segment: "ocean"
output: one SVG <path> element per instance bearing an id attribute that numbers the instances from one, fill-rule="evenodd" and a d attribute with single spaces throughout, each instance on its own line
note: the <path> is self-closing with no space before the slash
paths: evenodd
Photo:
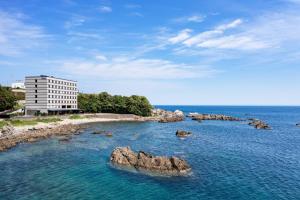
<path id="1" fill-rule="evenodd" d="M 240 122 L 220 121 L 204 121 L 200 123 L 189 119 L 181 122 L 171 123 L 143 122 L 109 122 L 92 124 L 80 135 L 73 136 L 70 142 L 60 142 L 56 137 L 30 144 L 24 143 L 6 152 L 0 153 L 0 199 L 11 200 L 86 199 L 141 200 L 188 199 L 239 199 L 243 200 L 254 199 L 300 199 L 300 128 L 294 124 L 300 123 L 300 107 L 267 107 L 245 106 L 156 106 L 164 109 L 173 110 L 179 109 L 187 113 L 191 112 L 224 114 L 245 119 L 250 118 L 258 118 L 268 123 L 273 128 L 269 130 L 256 130 L 245 121 Z M 186 159 L 192 168 L 192 175 L 185 177 L 158 177 L 115 169 L 109 165 L 110 154 L 114 148 L 120 146 L 130 146 L 134 151 L 142 150 L 157 155 L 174 155 Z M 179 129 L 193 132 L 191 137 L 181 139 L 176 137 L 175 132 Z M 113 137 L 91 134 L 95 129 L 113 132 Z"/>

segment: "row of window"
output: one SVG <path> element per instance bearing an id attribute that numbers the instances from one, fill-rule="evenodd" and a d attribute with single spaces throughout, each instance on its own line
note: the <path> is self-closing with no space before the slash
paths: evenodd
<path id="1" fill-rule="evenodd" d="M 78 97 L 76 96 L 66 96 L 52 95 L 48 95 L 48 98 L 64 99 L 75 99 Z"/>
<path id="2" fill-rule="evenodd" d="M 48 106 L 48 108 L 52 108 L 65 109 L 65 108 L 69 109 L 70 108 L 77 109 L 77 106 L 75 105 L 63 105 L 65 106 L 57 105 L 52 105 Z"/>
<path id="3" fill-rule="evenodd" d="M 75 95 L 78 93 L 76 92 L 66 91 L 52 90 L 48 90 L 48 93 L 63 94 Z"/>
<path id="4" fill-rule="evenodd" d="M 48 88 L 62 89 L 67 90 L 76 90 L 76 88 L 74 87 L 69 87 L 57 85 L 48 85 Z"/>
<path id="5" fill-rule="evenodd" d="M 52 80 L 48 79 L 48 83 L 52 83 L 66 85 L 72 86 L 76 86 L 76 83 L 73 83 L 64 81 Z"/>
<path id="6" fill-rule="evenodd" d="M 57 103 L 61 104 L 62 103 L 75 104 L 78 102 L 74 101 L 65 101 L 61 100 L 63 101 L 57 100 L 48 100 L 49 105 L 51 103 Z"/>

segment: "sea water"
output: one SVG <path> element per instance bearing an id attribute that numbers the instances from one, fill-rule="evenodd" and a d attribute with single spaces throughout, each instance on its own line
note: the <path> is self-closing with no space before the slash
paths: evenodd
<path id="1" fill-rule="evenodd" d="M 269 130 L 257 130 L 247 124 L 247 121 L 238 122 L 222 121 L 204 121 L 200 123 L 189 119 L 181 122 L 171 123 L 143 122 L 109 122 L 92 124 L 80 135 L 73 136 L 69 142 L 63 142 L 54 137 L 31 144 L 21 144 L 9 151 L 0 153 L 0 199 L 11 200 L 21 199 L 25 200 L 70 199 L 109 199 L 124 200 L 131 199 L 142 200 L 153 199 L 157 200 L 170 199 L 273 199 L 300 199 L 300 129 L 295 124 L 300 122 L 300 107 L 249 107 L 227 106 L 157 106 L 165 109 L 172 110 L 180 109 L 186 113 L 192 112 L 224 114 L 245 119 L 250 118 L 258 118 L 268 123 L 273 128 Z M 192 168 L 192 174 L 187 177 L 158 177 L 132 172 L 119 170 L 110 166 L 109 159 L 112 150 L 119 146 L 130 146 L 134 151 L 142 150 L 157 155 L 174 155 L 186 159 Z M 193 132 L 191 137 L 181 139 L 176 137 L 175 132 L 179 129 Z M 113 137 L 90 134 L 95 130 L 103 130 L 113 132 Z"/>

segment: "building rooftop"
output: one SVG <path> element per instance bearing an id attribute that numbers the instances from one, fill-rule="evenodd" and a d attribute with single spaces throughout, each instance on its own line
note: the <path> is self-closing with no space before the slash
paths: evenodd
<path id="1" fill-rule="evenodd" d="M 37 76 L 27 76 L 24 78 L 35 78 L 39 77 L 46 78 L 51 78 L 64 80 L 69 81 L 76 82 L 78 81 L 68 79 L 60 78 L 52 76 L 44 75 L 39 75 Z"/>

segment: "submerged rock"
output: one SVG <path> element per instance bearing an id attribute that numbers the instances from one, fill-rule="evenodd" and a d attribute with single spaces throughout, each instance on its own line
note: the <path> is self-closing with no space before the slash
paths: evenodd
<path id="1" fill-rule="evenodd" d="M 91 133 L 93 134 L 101 134 L 106 133 L 106 131 L 100 130 L 96 130 Z"/>
<path id="2" fill-rule="evenodd" d="M 110 132 L 108 132 L 104 135 L 107 137 L 112 137 L 114 135 Z"/>
<path id="3" fill-rule="evenodd" d="M 172 156 L 173 157 L 158 156 L 154 156 L 148 153 L 142 151 L 136 152 L 132 151 L 130 147 L 117 147 L 112 153 L 110 159 L 111 163 L 115 165 L 144 172 L 148 172 L 156 174 L 172 176 L 178 176 L 185 175 L 192 170 L 185 160 Z"/>
<path id="4" fill-rule="evenodd" d="M 231 121 L 241 121 L 241 119 L 235 117 L 223 115 L 221 114 L 201 114 L 195 113 L 191 113 L 187 116 L 192 118 L 192 120 L 202 121 L 203 120 L 214 120 Z"/>
<path id="5" fill-rule="evenodd" d="M 256 119 L 250 119 L 251 122 L 247 123 L 251 126 L 253 126 L 257 129 L 271 129 L 271 127 L 266 123 L 260 120 Z"/>
<path id="6" fill-rule="evenodd" d="M 299 127 L 300 127 L 300 123 L 299 123 L 297 124 L 295 125 Z"/>
<path id="7" fill-rule="evenodd" d="M 176 132 L 176 136 L 179 137 L 186 137 L 191 135 L 193 133 L 181 130 L 177 130 Z"/>

